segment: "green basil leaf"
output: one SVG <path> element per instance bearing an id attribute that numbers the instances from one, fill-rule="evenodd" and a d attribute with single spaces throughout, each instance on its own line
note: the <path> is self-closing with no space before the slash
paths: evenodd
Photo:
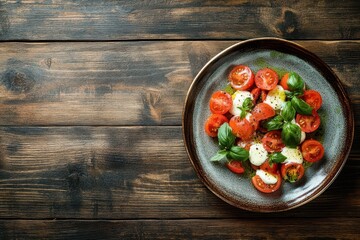
<path id="1" fill-rule="evenodd" d="M 306 115 L 312 115 L 312 112 L 313 108 L 303 100 L 299 98 L 295 97 L 294 96 L 291 100 L 291 103 L 294 108 L 299 114 Z"/>
<path id="2" fill-rule="evenodd" d="M 238 146 L 232 146 L 230 150 L 227 154 L 227 158 L 235 160 L 246 161 L 249 157 L 249 152 L 245 149 Z"/>
<path id="3" fill-rule="evenodd" d="M 290 72 L 289 75 L 287 82 L 287 84 L 290 90 L 294 92 L 302 93 L 305 85 L 303 80 L 302 79 L 298 74 L 294 72 Z"/>
<path id="4" fill-rule="evenodd" d="M 279 152 L 275 152 L 277 153 L 273 153 L 269 155 L 269 164 L 271 165 L 273 163 L 281 163 L 283 162 L 288 158 Z"/>
<path id="5" fill-rule="evenodd" d="M 247 97 L 244 101 L 242 105 L 244 109 L 249 110 L 251 110 L 253 106 L 253 102 L 251 98 L 249 97 Z"/>
<path id="6" fill-rule="evenodd" d="M 218 138 L 219 144 L 221 149 L 230 149 L 234 143 L 237 136 L 233 135 L 232 130 L 228 123 L 226 122 L 223 124 L 222 124 L 218 130 Z"/>
<path id="7" fill-rule="evenodd" d="M 240 118 L 242 119 L 246 117 L 247 111 L 240 107 L 237 107 L 241 110 L 240 114 Z"/>
<path id="8" fill-rule="evenodd" d="M 301 130 L 299 126 L 290 122 L 288 122 L 284 124 L 282 131 L 281 137 L 286 146 L 290 147 L 291 148 L 295 148 L 300 144 L 301 138 Z"/>
<path id="9" fill-rule="evenodd" d="M 263 128 L 264 127 L 269 131 L 281 129 L 283 127 L 284 121 L 283 117 L 279 115 L 278 115 L 273 118 L 264 122 L 263 124 Z"/>
<path id="10" fill-rule="evenodd" d="M 231 95 L 232 95 L 237 91 L 233 88 L 232 87 L 230 84 L 227 84 L 225 88 L 223 90 Z"/>
<path id="11" fill-rule="evenodd" d="M 284 120 L 289 122 L 293 120 L 295 118 L 296 112 L 296 111 L 292 105 L 292 103 L 288 101 L 289 102 L 286 102 L 283 108 L 280 113 Z"/>
<path id="12" fill-rule="evenodd" d="M 249 97 L 245 99 L 242 105 L 242 107 L 237 107 L 241 110 L 240 117 L 241 119 L 245 118 L 247 113 L 250 112 L 253 107 L 253 102 L 251 98 Z"/>
<path id="13" fill-rule="evenodd" d="M 223 149 L 224 150 L 220 150 L 216 153 L 217 154 L 213 156 L 213 157 L 209 160 L 214 162 L 219 161 L 226 157 L 226 156 L 228 152 L 227 150 Z"/>

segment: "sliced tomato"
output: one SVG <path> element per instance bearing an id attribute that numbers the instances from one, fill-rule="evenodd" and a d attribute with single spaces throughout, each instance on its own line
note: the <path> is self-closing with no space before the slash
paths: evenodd
<path id="1" fill-rule="evenodd" d="M 271 106 L 266 103 L 258 103 L 253 109 L 251 113 L 255 120 L 258 121 L 264 120 L 274 116 L 275 115 L 275 111 Z"/>
<path id="2" fill-rule="evenodd" d="M 278 83 L 279 79 L 277 74 L 274 70 L 267 68 L 265 68 L 258 71 L 255 76 L 255 83 L 258 88 L 265 90 L 271 90 L 275 88 Z"/>
<path id="3" fill-rule="evenodd" d="M 280 82 L 280 84 L 283 88 L 285 90 L 289 90 L 289 88 L 287 84 L 288 79 L 289 77 L 289 73 L 286 73 L 282 78 Z"/>
<path id="4" fill-rule="evenodd" d="M 302 131 L 308 133 L 313 132 L 319 128 L 321 122 L 320 118 L 318 114 L 314 109 L 312 112 L 312 115 L 305 115 L 297 114 L 296 117 L 296 123 L 298 123 Z"/>
<path id="5" fill-rule="evenodd" d="M 233 104 L 231 95 L 224 91 L 221 91 L 221 90 L 214 93 L 213 93 L 210 99 L 209 104 L 211 112 L 215 114 L 224 114 L 228 112 L 232 107 L 232 103 Z"/>
<path id="6" fill-rule="evenodd" d="M 230 119 L 229 124 L 232 129 L 233 134 L 243 140 L 249 140 L 252 136 L 255 131 L 253 125 L 245 118 L 241 119 L 240 116 L 234 116 Z"/>
<path id="7" fill-rule="evenodd" d="M 293 183 L 299 180 L 303 177 L 305 170 L 302 164 L 297 163 L 293 162 L 289 162 L 285 164 L 282 164 L 281 169 L 281 175 L 283 179 Z"/>
<path id="8" fill-rule="evenodd" d="M 261 192 L 266 193 L 271 193 L 276 191 L 280 188 L 282 180 L 281 179 L 280 173 L 276 172 L 278 173 L 272 174 L 277 177 L 278 181 L 274 184 L 268 184 L 264 183 L 262 179 L 257 175 L 253 176 L 252 178 L 252 182 L 255 188 Z"/>
<path id="9" fill-rule="evenodd" d="M 302 98 L 305 102 L 309 104 L 313 109 L 317 111 L 321 106 L 322 104 L 322 99 L 321 95 L 318 91 L 314 90 L 306 90 L 303 95 Z"/>
<path id="10" fill-rule="evenodd" d="M 318 161 L 323 158 L 324 154 L 324 148 L 322 144 L 318 141 L 313 139 L 309 139 L 304 141 L 301 146 L 301 151 L 303 156 L 306 161 L 310 162 L 314 162 Z"/>
<path id="11" fill-rule="evenodd" d="M 267 132 L 262 139 L 262 143 L 266 151 L 271 152 L 280 152 L 285 146 L 281 138 L 281 133 L 279 130 L 275 130 L 273 131 Z"/>
<path id="12" fill-rule="evenodd" d="M 224 115 L 218 114 L 213 114 L 206 120 L 205 125 L 205 132 L 211 137 L 215 137 L 217 136 L 218 130 L 223 123 L 228 122 L 228 120 Z"/>
<path id="13" fill-rule="evenodd" d="M 254 105 L 255 105 L 260 96 L 262 90 L 261 89 L 256 87 L 257 88 L 252 89 L 251 92 L 253 99 L 253 101 Z"/>
<path id="14" fill-rule="evenodd" d="M 239 174 L 241 174 L 245 172 L 245 170 L 240 161 L 232 160 L 230 161 L 229 161 L 226 165 L 228 169 L 234 173 Z"/>
<path id="15" fill-rule="evenodd" d="M 259 121 L 256 120 L 253 115 L 250 115 L 249 119 L 248 120 L 252 126 L 255 132 L 259 127 Z"/>
<path id="16" fill-rule="evenodd" d="M 267 96 L 267 91 L 263 90 L 261 92 L 261 101 L 264 102 Z"/>
<path id="17" fill-rule="evenodd" d="M 275 174 L 273 173 L 276 173 L 278 170 L 278 165 L 279 164 L 275 163 L 270 164 L 269 161 L 270 160 L 266 160 L 263 164 L 260 165 L 260 169 L 267 172 Z"/>
<path id="18" fill-rule="evenodd" d="M 231 71 L 228 77 L 231 85 L 234 89 L 239 90 L 246 90 L 250 88 L 254 83 L 254 75 L 252 71 L 248 66 L 242 65 L 236 65 Z"/>

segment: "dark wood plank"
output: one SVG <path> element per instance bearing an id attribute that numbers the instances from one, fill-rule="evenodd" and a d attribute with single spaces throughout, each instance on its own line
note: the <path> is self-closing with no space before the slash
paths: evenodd
<path id="1" fill-rule="evenodd" d="M 200 1 L 177 1 L 173 0 L 151 1 L 100 1 L 96 0 L 82 1 L 43 1 L 0 1 L 0 40 L 106 40 L 153 39 L 244 39 L 262 36 L 273 36 L 294 39 L 359 39 L 360 35 L 360 6 L 359 1 L 324 1 L 316 3 L 310 0 L 304 1 Z"/>
<path id="2" fill-rule="evenodd" d="M 147 220 L 131 221 L 127 220 L 121 221 L 63 221 L 55 220 L 51 221 L 43 220 L 12 220 L 0 221 L 0 238 L 4 240 L 11 239 L 122 239 L 163 239 L 165 240 L 176 239 L 247 239 L 251 240 L 256 239 L 324 239 L 358 239 L 360 232 L 356 219 L 342 218 L 343 219 L 333 218 L 295 218 L 290 221 L 287 219 L 271 218 L 267 219 L 251 219 L 242 218 L 238 219 L 222 219 L 221 221 L 209 219 L 203 220 Z"/>
<path id="3" fill-rule="evenodd" d="M 199 180 L 189 161 L 184 148 L 181 133 L 181 127 L 172 127 L 0 127 L 0 218 L 45 219 L 65 219 L 69 218 L 82 219 L 130 219 L 167 218 L 172 219 L 193 218 L 219 218 L 258 217 L 262 218 L 279 217 L 360 217 L 360 194 L 359 181 L 360 161 L 353 161 L 360 156 L 352 153 L 342 172 L 331 186 L 320 196 L 309 204 L 288 212 L 273 214 L 257 214 L 237 209 L 223 202 L 210 192 Z"/>
<path id="4" fill-rule="evenodd" d="M 197 73 L 205 64 L 209 60 L 220 51 L 235 43 L 231 41 L 190 42 L 186 41 L 156 42 L 149 42 L 63 43 L 4 43 L 0 45 L 0 125 L 180 125 L 185 97 L 192 80 Z M 360 73 L 360 41 L 300 41 L 299 43 L 322 58 L 338 75 L 350 96 L 356 114 L 356 126 L 360 125 L 359 111 L 360 101 L 360 88 L 358 84 L 358 77 Z"/>

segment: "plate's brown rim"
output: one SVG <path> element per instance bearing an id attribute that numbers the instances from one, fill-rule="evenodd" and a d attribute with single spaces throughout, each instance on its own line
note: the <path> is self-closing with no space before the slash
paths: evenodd
<path id="1" fill-rule="evenodd" d="M 288 40 L 277 38 L 256 38 L 239 42 L 227 48 L 219 53 L 206 63 L 202 69 L 198 72 L 190 86 L 185 99 L 182 116 L 182 133 L 186 151 L 193 166 L 198 176 L 207 188 L 222 200 L 234 206 L 245 210 L 257 212 L 279 212 L 289 210 L 305 204 L 313 200 L 326 190 L 332 183 L 341 171 L 349 155 L 354 136 L 354 118 L 349 99 L 338 77 L 328 65 L 316 55 L 298 44 Z M 234 199 L 230 199 L 207 178 L 206 174 L 199 165 L 199 160 L 193 148 L 194 144 L 191 134 L 193 130 L 191 114 L 194 107 L 194 90 L 198 85 L 200 80 L 206 73 L 206 69 L 210 67 L 220 60 L 224 56 L 226 56 L 241 47 L 245 48 L 257 45 L 264 49 L 272 49 L 294 55 L 301 59 L 305 59 L 313 65 L 324 77 L 333 88 L 342 102 L 347 126 L 346 138 L 345 141 L 349 143 L 347 148 L 342 151 L 336 164 L 333 168 L 334 170 L 329 173 L 319 187 L 314 190 L 308 197 L 300 201 L 294 201 L 290 204 L 279 205 L 275 208 L 270 207 L 266 208 L 252 205 L 247 205 Z M 280 50 L 278 44 L 282 44 Z"/>

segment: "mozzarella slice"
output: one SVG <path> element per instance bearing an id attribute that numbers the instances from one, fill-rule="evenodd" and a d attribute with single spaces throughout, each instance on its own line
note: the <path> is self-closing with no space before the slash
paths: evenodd
<path id="1" fill-rule="evenodd" d="M 272 108 L 276 110 L 280 110 L 283 106 L 285 102 L 286 98 L 286 95 L 284 89 L 279 85 L 278 84 L 275 88 L 269 91 L 264 102 L 271 106 Z"/>
<path id="2" fill-rule="evenodd" d="M 301 164 L 303 163 L 303 157 L 301 153 L 301 152 L 298 147 L 296 148 L 294 148 L 284 147 L 281 153 L 287 158 L 284 162 L 284 163 L 293 162 Z"/>
<path id="3" fill-rule="evenodd" d="M 258 175 L 262 180 L 265 184 L 276 184 L 278 180 L 279 179 L 275 176 L 267 172 L 260 169 L 256 171 L 256 175 Z"/>
<path id="4" fill-rule="evenodd" d="M 267 157 L 267 152 L 261 143 L 255 143 L 250 147 L 249 154 L 249 158 L 250 162 L 254 165 L 259 166 L 266 161 Z"/>
<path id="5" fill-rule="evenodd" d="M 252 94 L 248 91 L 240 91 L 238 90 L 232 95 L 233 103 L 232 107 L 229 112 L 233 115 L 238 116 L 240 115 L 241 111 L 239 108 L 240 107 L 242 107 L 243 103 L 244 102 L 246 98 L 251 97 L 249 98 L 253 99 Z"/>

